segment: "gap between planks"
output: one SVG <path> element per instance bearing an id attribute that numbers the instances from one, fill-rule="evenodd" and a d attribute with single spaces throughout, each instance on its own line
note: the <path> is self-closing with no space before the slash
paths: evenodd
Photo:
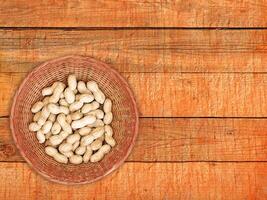
<path id="1" fill-rule="evenodd" d="M 88 31 L 93 30 L 91 31 L 98 30 L 145 30 L 222 30 L 220 31 L 229 30 L 267 30 L 267 27 L 44 27 L 46 26 L 40 27 L 5 27 L 1 26 L 0 29 L 5 30 L 67 30 Z"/>
<path id="2" fill-rule="evenodd" d="M 206 161 L 202 160 L 204 161 L 199 160 L 195 161 L 130 161 L 127 160 L 123 162 L 126 163 L 148 163 L 146 164 L 153 163 L 178 163 L 176 164 L 183 163 L 211 163 L 209 164 L 216 163 L 267 163 L 267 161 Z M 4 161 L 0 160 L 0 163 L 28 163 L 24 160 L 18 161 Z"/>

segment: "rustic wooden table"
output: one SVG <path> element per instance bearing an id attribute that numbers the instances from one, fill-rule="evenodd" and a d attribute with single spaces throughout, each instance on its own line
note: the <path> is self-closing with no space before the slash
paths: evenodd
<path id="1" fill-rule="evenodd" d="M 101 1 L 71 0 L 67 1 L 57 0 L 36 1 L 30 0 L 7 0 L 0 3 L 0 171 L 0 199 L 112 199 L 162 199 L 166 200 L 181 199 L 243 199 L 267 199 L 267 4 L 267 0 L 221 1 L 189 0 L 185 1 L 147 0 L 130 1 L 114 0 Z M 9 112 L 14 92 L 26 74 L 36 65 L 49 59 L 70 54 L 88 55 L 108 63 L 119 71 L 128 81 L 136 97 L 140 113 L 140 130 L 136 146 L 125 164 L 112 174 L 96 183 L 79 186 L 68 186 L 56 184 L 45 180 L 30 169 L 18 152 L 12 140 L 9 125 Z"/>

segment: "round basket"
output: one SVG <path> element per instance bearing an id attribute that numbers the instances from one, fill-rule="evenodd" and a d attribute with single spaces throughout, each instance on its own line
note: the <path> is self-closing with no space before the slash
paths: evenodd
<path id="1" fill-rule="evenodd" d="M 10 124 L 15 143 L 21 154 L 28 163 L 33 168 L 40 174 L 50 180 L 61 183 L 70 184 L 81 184 L 94 182 L 110 173 L 119 167 L 125 160 L 131 151 L 136 139 L 138 132 L 138 113 L 136 103 L 133 95 L 126 81 L 122 78 L 120 74 L 104 63 L 88 57 L 78 56 L 68 56 L 49 61 L 33 69 L 23 81 L 15 95 L 11 111 Z M 28 128 L 29 123 L 32 121 L 33 115 L 30 110 L 31 106 L 37 101 L 42 99 L 41 92 L 42 88 L 50 86 L 54 81 L 61 81 L 67 84 L 67 76 L 70 74 L 75 74 L 78 80 L 88 81 L 89 80 L 94 80 L 98 83 L 101 90 L 112 100 L 113 104 L 112 110 L 114 118 L 111 125 L 114 131 L 114 137 L 117 143 L 112 149 L 110 153 L 105 155 L 104 159 L 97 163 L 90 163 L 77 165 L 69 164 L 61 164 L 57 162 L 52 158 L 46 155 L 44 151 L 44 144 L 39 144 L 34 132 L 30 132 Z"/>

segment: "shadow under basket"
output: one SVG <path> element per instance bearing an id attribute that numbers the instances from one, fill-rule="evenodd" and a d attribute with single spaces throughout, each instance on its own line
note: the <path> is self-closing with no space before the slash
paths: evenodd
<path id="1" fill-rule="evenodd" d="M 20 86 L 15 95 L 11 110 L 10 125 L 15 143 L 21 154 L 31 167 L 35 169 L 40 174 L 48 179 L 59 183 L 70 184 L 81 184 L 94 182 L 110 173 L 119 167 L 126 159 L 133 148 L 138 132 L 138 113 L 136 103 L 133 95 L 126 81 L 122 78 L 120 74 L 104 63 L 88 57 L 78 56 L 68 56 L 49 61 L 36 67 L 29 73 Z M 113 122 L 111 123 L 114 133 L 114 137 L 117 143 L 107 155 L 99 163 L 83 163 L 79 165 L 67 164 L 61 164 L 57 162 L 52 158 L 45 154 L 44 145 L 39 143 L 34 132 L 30 132 L 28 128 L 29 123 L 32 122 L 33 115 L 30 110 L 32 105 L 37 101 L 43 99 L 41 92 L 42 88 L 50 86 L 56 81 L 61 81 L 67 84 L 67 78 L 69 74 L 75 74 L 78 80 L 88 81 L 93 80 L 97 82 L 100 88 L 108 98 L 112 99 L 113 105 L 112 109 L 113 115 Z"/>

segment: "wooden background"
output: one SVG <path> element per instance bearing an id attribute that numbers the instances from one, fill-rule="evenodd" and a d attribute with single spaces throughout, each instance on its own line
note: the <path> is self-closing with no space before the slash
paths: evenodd
<path id="1" fill-rule="evenodd" d="M 47 0 L 43 1 L 23 0 L 7 0 L 0 3 L 0 185 L 0 199 L 46 199 L 160 199 L 164 200 L 183 199 L 225 199 L 242 200 L 267 199 L 267 0 L 240 0 L 236 1 L 224 0 L 215 1 L 205 0 L 82 0 Z M 47 181 L 31 170 L 19 154 L 12 140 L 9 125 L 9 112 L 14 92 L 26 74 L 35 66 L 49 59 L 70 54 L 77 54 L 91 56 L 108 63 L 119 71 L 128 81 L 136 97 L 140 113 L 140 130 L 136 146 L 125 164 L 112 174 L 93 184 L 78 186 L 64 186 Z"/>

